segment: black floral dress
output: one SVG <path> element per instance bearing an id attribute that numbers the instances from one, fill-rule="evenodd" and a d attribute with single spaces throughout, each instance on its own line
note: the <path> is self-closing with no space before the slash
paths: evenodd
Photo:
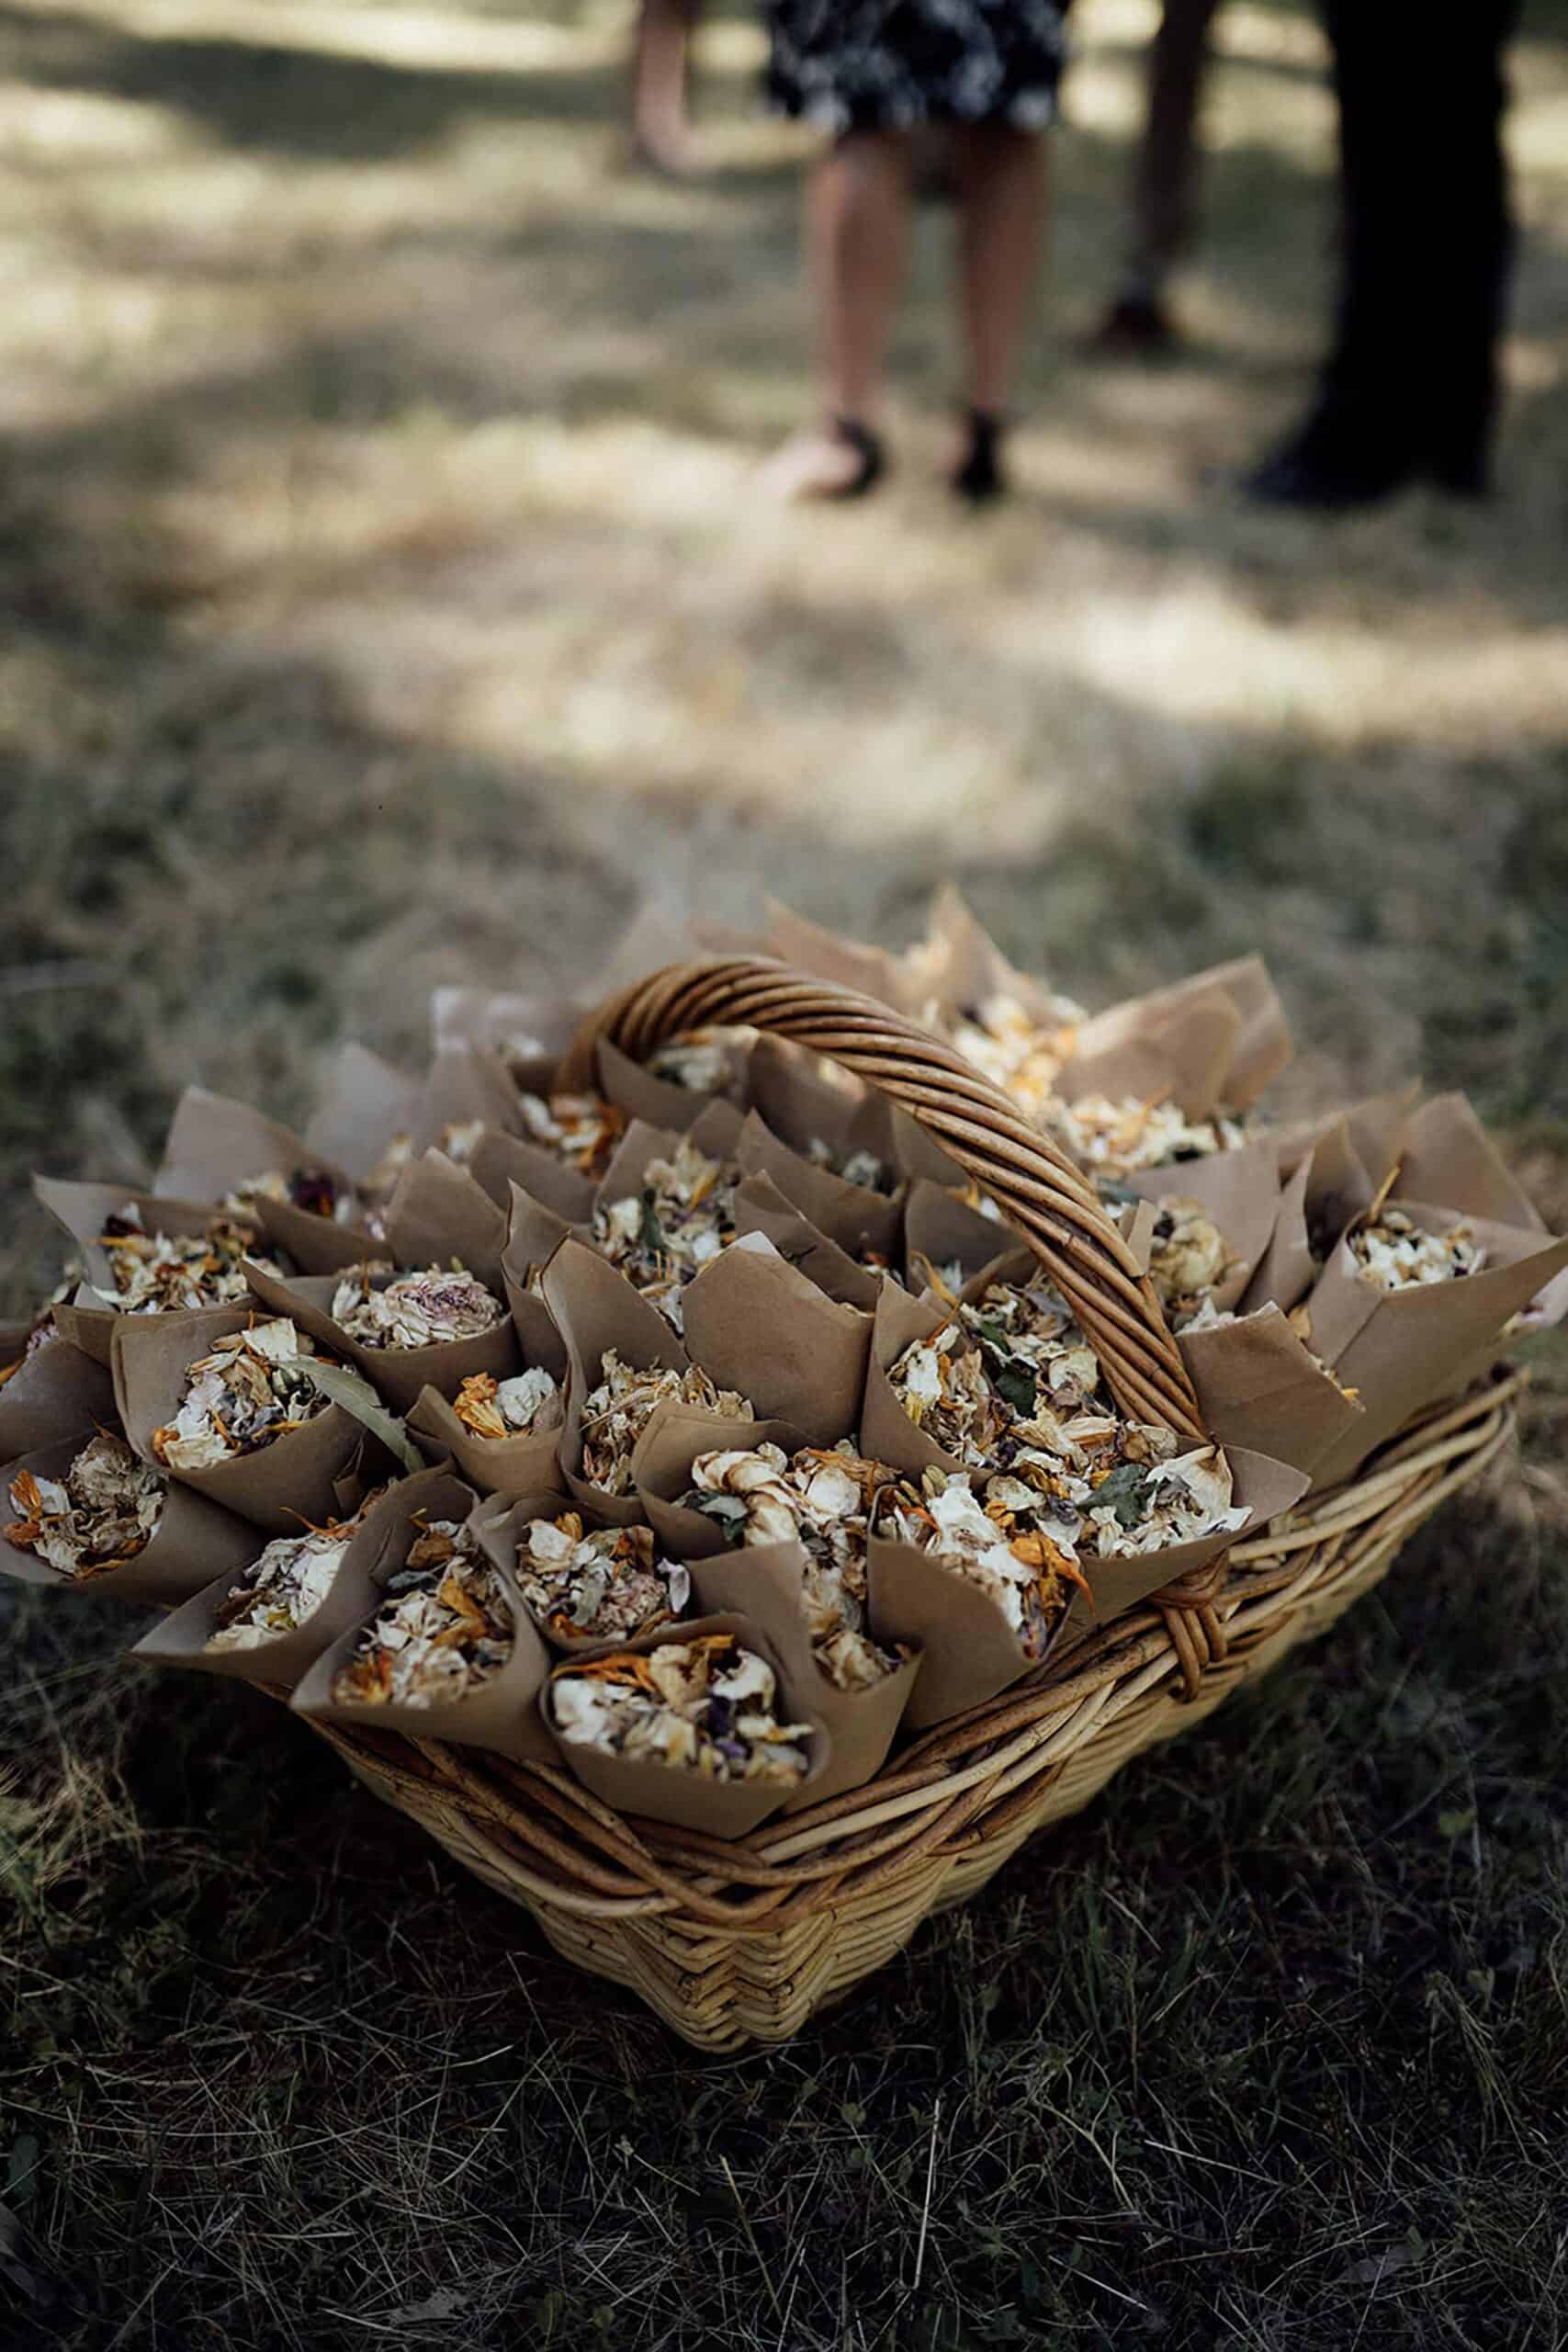
<path id="1" fill-rule="evenodd" d="M 1066 51 L 1064 24 L 1067 0 L 766 0 L 765 14 L 772 44 L 766 92 L 774 108 L 831 131 L 910 130 L 931 123 L 999 121 L 1032 130 L 1053 120 Z"/>

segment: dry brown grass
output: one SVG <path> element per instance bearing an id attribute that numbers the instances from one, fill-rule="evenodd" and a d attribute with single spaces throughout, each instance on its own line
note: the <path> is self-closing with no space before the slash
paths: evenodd
<path id="1" fill-rule="evenodd" d="M 941 215 L 928 217 L 899 344 L 898 477 L 866 510 L 780 516 L 750 498 L 752 466 L 808 401 L 794 260 L 796 141 L 747 113 L 753 30 L 724 17 L 705 45 L 712 180 L 659 188 L 609 172 L 622 7 L 254 0 L 6 0 L 0 20 L 0 826 L 9 914 L 0 961 L 0 1281 L 18 1302 L 53 1264 L 25 1171 L 130 1170 L 192 1073 L 295 1112 L 319 1051 L 346 1029 L 412 1052 L 437 979 L 581 978 L 645 889 L 737 914 L 761 880 L 822 916 L 897 938 L 934 876 L 956 868 L 1012 949 L 1089 997 L 1261 943 L 1303 1032 L 1303 1093 L 1415 1069 L 1472 1086 L 1567 1222 L 1568 660 L 1561 589 L 1568 352 L 1568 72 L 1543 0 L 1519 57 L 1515 141 L 1526 222 L 1501 502 L 1475 514 L 1419 497 L 1335 527 L 1253 514 L 1224 483 L 1301 398 L 1323 297 L 1329 116 L 1302 10 L 1236 0 L 1217 84 L 1211 237 L 1185 297 L 1196 351 L 1168 374 L 1111 375 L 1075 355 L 1111 269 L 1143 0 L 1084 0 L 1051 295 L 1032 357 L 1016 505 L 975 526 L 931 486 L 951 379 Z M 1302 2352 L 1562 2344 L 1565 1898 L 1563 1355 L 1551 1348 L 1524 1479 L 1446 1521 L 1395 1584 L 1234 1721 L 1155 1761 L 822 2030 L 768 2061 L 696 2064 L 358 1795 L 261 1700 L 130 1677 L 117 1612 L 0 1604 L 15 1666 L 0 1811 L 2 2033 L 1 2343 L 103 2347 L 753 2346 L 781 2352 L 1135 2339 Z"/>

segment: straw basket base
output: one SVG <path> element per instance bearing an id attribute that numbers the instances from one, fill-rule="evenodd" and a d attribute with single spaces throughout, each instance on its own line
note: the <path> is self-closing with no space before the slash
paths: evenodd
<path id="1" fill-rule="evenodd" d="M 1146 1747 L 1195 1727 L 1239 1687 L 1324 1628 L 1387 1573 L 1401 1544 L 1450 1494 L 1481 1476 L 1512 1439 L 1517 1374 L 1437 1411 L 1367 1463 L 1350 1486 L 1318 1498 L 1233 1552 L 1213 1610 L 1221 1631 L 1195 1688 L 1164 1618 L 1150 1609 L 1120 1621 L 969 1716 L 938 1727 L 898 1756 L 865 1788 L 728 1844 L 616 1816 L 561 1772 L 442 1747 L 316 1724 L 371 1791 L 414 1817 L 468 1870 L 531 1912 L 558 1952 L 589 1972 L 631 1988 L 688 2042 L 716 2051 L 784 2041 L 904 1947 L 924 1917 L 974 1895 L 1033 1833 L 1085 1806 L 1120 1768 Z"/>

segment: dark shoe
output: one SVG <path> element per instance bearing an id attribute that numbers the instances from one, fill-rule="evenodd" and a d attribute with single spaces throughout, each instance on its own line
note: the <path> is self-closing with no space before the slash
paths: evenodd
<path id="1" fill-rule="evenodd" d="M 1155 360 L 1169 357 L 1179 346 L 1179 337 L 1168 312 L 1156 297 L 1129 295 L 1116 300 L 1089 340 L 1089 349 L 1101 357 Z"/>
<path id="2" fill-rule="evenodd" d="M 1009 485 L 1000 463 L 1000 443 L 1007 425 L 1004 418 L 972 408 L 967 418 L 968 445 L 964 456 L 950 477 L 951 486 L 956 494 L 976 507 L 996 502 L 1006 494 Z"/>
<path id="3" fill-rule="evenodd" d="M 1263 503 L 1316 512 L 1343 512 L 1377 503 L 1408 484 L 1420 470 L 1416 454 L 1408 442 L 1324 406 L 1242 481 L 1246 493 Z"/>
<path id="4" fill-rule="evenodd" d="M 852 501 L 864 497 L 881 481 L 889 468 L 886 449 L 880 435 L 862 419 L 836 415 L 821 425 L 796 433 L 765 465 L 759 479 L 767 494 L 785 503 Z"/>

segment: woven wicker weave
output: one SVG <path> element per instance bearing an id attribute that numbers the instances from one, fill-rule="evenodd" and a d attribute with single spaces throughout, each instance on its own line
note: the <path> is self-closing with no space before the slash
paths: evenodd
<path id="1" fill-rule="evenodd" d="M 560 1770 L 317 1723 L 368 1788 L 417 1820 L 466 1867 L 534 1914 L 555 1949 L 587 1970 L 632 1987 L 689 2042 L 716 2050 L 779 2041 L 902 1947 L 927 1914 L 968 1897 L 1036 1830 L 1084 1805 L 1120 1766 L 1145 1747 L 1194 1726 L 1236 1687 L 1328 1623 L 1387 1571 L 1400 1544 L 1450 1493 L 1483 1473 L 1512 1437 L 1516 1374 L 1431 1413 L 1367 1463 L 1353 1481 L 1233 1548 L 1224 1562 L 1064 1650 L 991 1702 L 938 1726 L 896 1755 L 868 1785 L 730 1843 L 618 1816 Z M 703 1024 L 744 1023 L 810 1045 L 875 1085 L 913 1114 L 1001 1203 L 1071 1299 L 1124 1408 L 1189 1434 L 1201 1429 L 1185 1370 L 1153 1295 L 1085 1180 L 965 1062 L 883 1006 L 758 959 L 724 958 L 657 975 L 615 1000 L 593 1026 L 635 1055 Z M 588 1079 L 592 1035 L 579 1041 L 564 1082 Z"/>

